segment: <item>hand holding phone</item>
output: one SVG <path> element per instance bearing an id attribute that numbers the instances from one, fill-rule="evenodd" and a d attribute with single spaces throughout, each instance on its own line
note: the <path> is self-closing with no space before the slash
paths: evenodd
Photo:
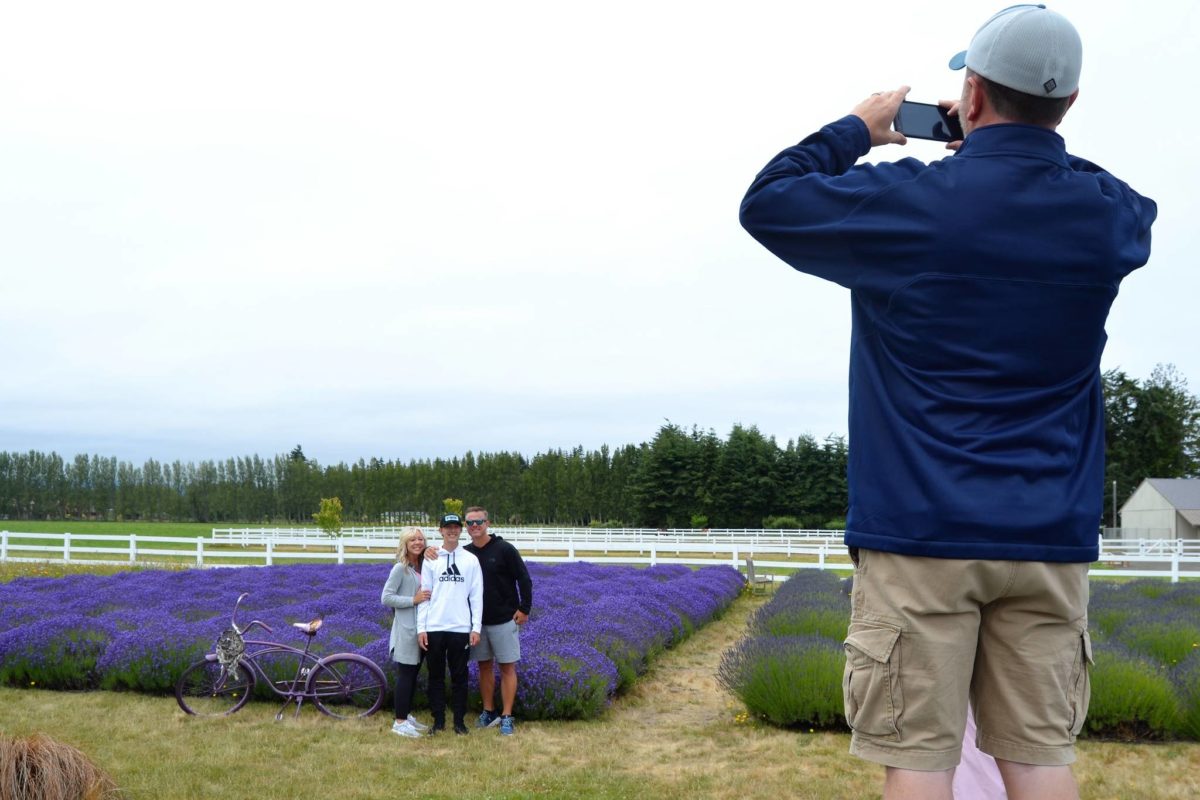
<path id="1" fill-rule="evenodd" d="M 946 142 L 960 141 L 965 137 L 957 116 L 949 114 L 948 109 L 938 105 L 905 101 L 900 104 L 893 122 L 894 129 L 907 137 Z"/>

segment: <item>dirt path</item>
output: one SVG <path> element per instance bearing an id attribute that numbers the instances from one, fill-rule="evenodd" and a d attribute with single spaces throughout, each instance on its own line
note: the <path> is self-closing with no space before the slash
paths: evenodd
<path id="1" fill-rule="evenodd" d="M 654 732 L 657 738 L 673 736 L 676 731 L 704 726 L 734 724 L 734 717 L 742 705 L 717 682 L 716 674 L 723 653 L 745 635 L 749 616 L 765 602 L 763 598 L 742 597 L 718 620 L 706 626 L 680 645 L 657 658 L 649 672 L 640 679 L 630 693 L 617 701 L 608 716 L 613 723 L 639 726 Z"/>

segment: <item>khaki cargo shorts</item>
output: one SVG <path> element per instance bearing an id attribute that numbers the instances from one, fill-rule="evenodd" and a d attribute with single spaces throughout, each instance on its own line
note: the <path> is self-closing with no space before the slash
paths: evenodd
<path id="1" fill-rule="evenodd" d="M 856 564 L 853 586 L 851 624 L 845 641 L 846 665 L 843 680 L 845 714 L 852 731 L 851 753 L 888 766 L 919 770 L 945 770 L 958 766 L 969 698 L 976 716 L 978 749 L 1000 759 L 1032 765 L 1065 765 L 1075 761 L 1073 744 L 1086 716 L 1090 691 L 1088 669 L 1092 659 L 1086 613 L 1088 598 L 1087 564 L 923 558 L 870 550 L 851 550 Z"/>

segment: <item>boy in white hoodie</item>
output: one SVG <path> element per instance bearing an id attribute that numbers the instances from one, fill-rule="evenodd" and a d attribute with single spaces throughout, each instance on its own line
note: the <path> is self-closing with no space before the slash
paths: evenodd
<path id="1" fill-rule="evenodd" d="M 419 644 L 427 653 L 429 700 L 434 723 L 429 734 L 434 734 L 445 729 L 445 672 L 448 663 L 451 677 L 452 707 L 455 734 L 466 735 L 469 731 L 465 723 L 469 652 L 470 647 L 478 644 L 482 625 L 483 579 L 478 560 L 474 555 L 457 546 L 462 529 L 462 520 L 457 514 L 446 514 L 440 520 L 440 531 L 443 541 L 438 559 L 424 562 L 422 570 L 422 588 L 431 591 L 430 600 L 418 606 L 417 627 Z"/>

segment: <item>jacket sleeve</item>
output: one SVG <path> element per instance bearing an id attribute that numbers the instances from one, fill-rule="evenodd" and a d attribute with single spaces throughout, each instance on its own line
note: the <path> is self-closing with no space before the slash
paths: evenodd
<path id="1" fill-rule="evenodd" d="M 798 144 L 779 153 L 757 176 L 742 201 L 740 212 L 741 225 L 763 246 L 797 270 L 833 281 L 852 289 L 856 276 L 850 243 L 855 233 L 846 228 L 846 220 L 868 197 L 885 187 L 898 165 L 864 166 L 851 170 L 858 158 L 870 152 L 870 137 L 865 124 L 858 116 L 850 115 L 824 127 Z"/>
<path id="2" fill-rule="evenodd" d="M 532 582 L 525 563 L 516 547 L 511 547 L 510 552 L 510 569 L 515 576 L 520 596 L 518 606 L 518 610 L 527 615 L 531 614 L 532 600 Z"/>
<path id="3" fill-rule="evenodd" d="M 1125 183 L 1094 163 L 1068 154 L 1068 162 L 1073 170 L 1090 174 L 1096 178 L 1103 193 L 1117 202 L 1120 208 L 1116 223 L 1117 227 L 1115 240 L 1123 243 L 1119 253 L 1122 268 L 1121 277 L 1144 265 L 1149 260 L 1151 245 L 1151 227 L 1157 216 L 1156 202 L 1140 195 Z"/>
<path id="4" fill-rule="evenodd" d="M 402 561 L 394 565 L 382 591 L 381 598 L 381 603 L 394 609 L 409 608 L 413 606 L 413 597 L 398 593 L 404 577 L 406 566 Z"/>
<path id="5" fill-rule="evenodd" d="M 471 571 L 469 589 L 469 603 L 471 618 L 471 631 L 477 633 L 482 631 L 483 592 L 483 584 L 482 569 L 477 559 Z"/>

